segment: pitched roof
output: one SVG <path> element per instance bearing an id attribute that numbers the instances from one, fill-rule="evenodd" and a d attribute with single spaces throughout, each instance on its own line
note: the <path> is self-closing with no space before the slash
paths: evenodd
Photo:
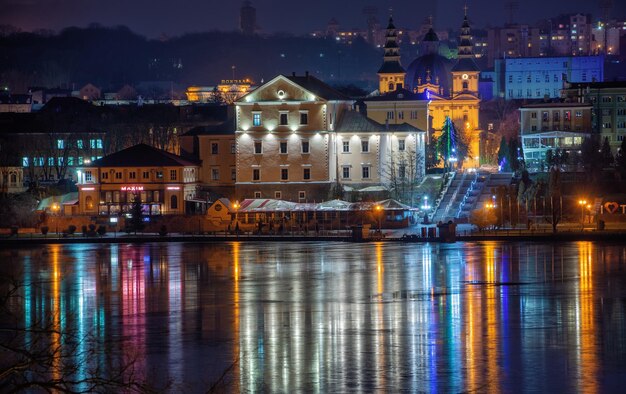
<path id="1" fill-rule="evenodd" d="M 480 69 L 472 58 L 462 58 L 458 60 L 458 62 L 452 67 L 452 71 L 480 71 Z"/>
<path id="2" fill-rule="evenodd" d="M 392 74 L 405 73 L 404 69 L 398 61 L 384 61 L 382 65 L 378 71 L 378 73 L 388 74 Z"/>
<path id="3" fill-rule="evenodd" d="M 378 133 L 383 132 L 420 132 L 421 130 L 406 123 L 384 125 L 366 117 L 366 116 L 359 112 L 355 111 L 345 111 L 343 114 L 336 127 L 335 131 L 340 132 L 374 132 Z"/>
<path id="4" fill-rule="evenodd" d="M 183 158 L 180 156 L 155 148 L 145 144 L 139 144 L 106 156 L 91 163 L 90 167 L 151 167 L 155 166 L 164 167 L 198 166 L 199 162 L 192 160 Z"/>
<path id="5" fill-rule="evenodd" d="M 304 76 L 286 76 L 286 78 L 321 98 L 330 101 L 336 101 L 334 100 L 343 101 L 350 100 L 350 98 L 341 93 L 322 81 L 311 75 L 306 75 Z"/>

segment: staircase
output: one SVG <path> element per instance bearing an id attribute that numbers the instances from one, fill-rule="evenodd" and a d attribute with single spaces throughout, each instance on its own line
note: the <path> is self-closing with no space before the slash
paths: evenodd
<path id="1" fill-rule="evenodd" d="M 469 218 L 471 210 L 473 210 L 485 187 L 487 178 L 489 177 L 489 174 L 483 173 L 476 173 L 470 187 L 467 191 L 465 195 L 459 205 L 459 208 L 456 214 L 457 222 L 467 222 Z"/>
<path id="2" fill-rule="evenodd" d="M 460 205 L 475 179 L 475 174 L 473 173 L 464 172 L 464 173 L 456 175 L 450 184 L 440 203 L 438 208 L 433 217 L 433 222 L 437 223 L 438 221 L 446 222 L 454 219 L 457 214 Z"/>

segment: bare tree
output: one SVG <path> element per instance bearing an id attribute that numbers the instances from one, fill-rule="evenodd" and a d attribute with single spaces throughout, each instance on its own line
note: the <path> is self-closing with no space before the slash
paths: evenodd
<path id="1" fill-rule="evenodd" d="M 423 172 L 423 159 L 422 154 L 413 149 L 407 149 L 403 151 L 392 150 L 389 159 L 388 164 L 381 169 L 383 177 L 386 179 L 386 186 L 390 191 L 393 198 L 401 202 L 411 206 L 415 206 L 415 194 Z"/>

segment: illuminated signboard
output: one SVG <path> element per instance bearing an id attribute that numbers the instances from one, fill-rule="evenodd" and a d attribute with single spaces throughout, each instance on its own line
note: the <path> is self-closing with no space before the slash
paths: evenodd
<path id="1" fill-rule="evenodd" d="M 129 191 L 133 192 L 136 191 L 143 191 L 144 189 L 144 187 L 142 186 L 122 186 L 121 189 L 121 191 Z"/>

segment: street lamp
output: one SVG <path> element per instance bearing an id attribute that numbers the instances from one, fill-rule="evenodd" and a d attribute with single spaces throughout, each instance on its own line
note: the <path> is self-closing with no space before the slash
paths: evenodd
<path id="1" fill-rule="evenodd" d="M 238 220 L 238 209 L 240 208 L 240 204 L 238 200 L 236 200 L 232 205 L 232 206 L 235 211 L 235 229 L 234 229 L 237 236 L 238 236 L 239 231 Z"/>
<path id="2" fill-rule="evenodd" d="M 58 203 L 57 204 L 56 202 L 52 204 L 51 208 L 54 216 L 58 216 L 59 210 L 60 212 L 60 207 Z M 58 238 L 58 217 L 55 218 L 56 232 Z"/>
<path id="3" fill-rule="evenodd" d="M 587 204 L 587 201 L 583 199 L 582 199 L 578 201 L 579 206 L 580 204 L 581 210 L 581 224 L 583 227 L 584 229 L 584 209 Z"/>
<path id="4" fill-rule="evenodd" d="M 378 230 L 379 234 L 381 232 L 382 210 L 382 206 L 378 204 L 374 206 L 374 208 L 378 222 Z"/>
<path id="5" fill-rule="evenodd" d="M 424 224 L 428 224 L 429 219 L 428 216 L 428 211 L 429 211 L 431 207 L 428 202 L 428 196 L 424 196 L 423 199 L 423 203 L 422 207 L 421 207 L 424 212 Z"/>

